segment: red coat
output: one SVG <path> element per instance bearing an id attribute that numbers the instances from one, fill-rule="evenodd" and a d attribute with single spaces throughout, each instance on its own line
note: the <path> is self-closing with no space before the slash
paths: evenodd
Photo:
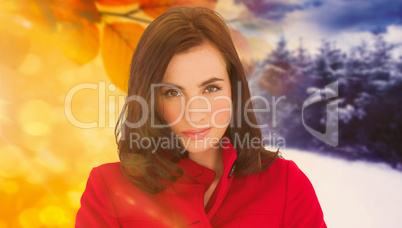
<path id="1" fill-rule="evenodd" d="M 322 211 L 311 182 L 293 161 L 277 158 L 271 166 L 259 173 L 246 176 L 230 175 L 230 171 L 237 155 L 231 143 L 228 148 L 223 150 L 224 173 L 204 210 L 204 193 L 215 178 L 215 172 L 198 164 L 187 158 L 181 160 L 177 165 L 184 170 L 184 175 L 165 190 L 155 195 L 144 191 L 132 184 L 122 173 L 119 162 L 102 165 L 93 169 L 90 174 L 85 191 L 81 199 L 81 205 L 76 218 L 76 227 L 82 228 L 109 227 L 214 227 L 287 227 L 326 228 Z"/>

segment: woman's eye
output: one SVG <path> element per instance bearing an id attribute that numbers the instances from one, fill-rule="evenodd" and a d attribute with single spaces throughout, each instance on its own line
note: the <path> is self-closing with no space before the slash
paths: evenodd
<path id="1" fill-rule="evenodd" d="M 164 94 L 165 96 L 170 97 L 175 97 L 181 94 L 176 90 L 171 89 L 171 90 L 166 91 Z"/>
<path id="2" fill-rule="evenodd" d="M 171 90 L 167 90 L 164 94 L 164 96 L 169 97 L 177 97 L 181 95 L 180 91 L 173 89 L 169 89 Z M 213 93 L 219 91 L 217 90 L 221 90 L 221 87 L 215 85 L 211 85 L 205 88 L 205 90 L 206 93 Z"/>
<path id="3" fill-rule="evenodd" d="M 209 93 L 215 92 L 222 89 L 220 88 L 222 87 L 219 87 L 215 85 L 210 85 L 212 86 L 209 86 L 204 90 Z"/>

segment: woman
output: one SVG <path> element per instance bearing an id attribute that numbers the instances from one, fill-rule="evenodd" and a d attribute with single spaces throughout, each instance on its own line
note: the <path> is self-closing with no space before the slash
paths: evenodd
<path id="1" fill-rule="evenodd" d="M 132 59 L 127 100 L 116 128 L 116 140 L 119 146 L 119 155 L 121 162 L 101 165 L 91 171 L 76 219 L 76 227 L 310 227 L 326 227 L 322 211 L 311 183 L 294 162 L 282 159 L 278 154 L 264 149 L 260 130 L 257 124 L 244 71 L 233 44 L 228 27 L 220 16 L 212 10 L 200 7 L 194 8 L 176 7 L 167 11 L 151 23 L 142 35 Z"/>

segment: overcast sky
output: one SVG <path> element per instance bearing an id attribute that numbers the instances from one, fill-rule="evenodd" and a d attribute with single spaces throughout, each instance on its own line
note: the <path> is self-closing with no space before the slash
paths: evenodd
<path id="1" fill-rule="evenodd" d="M 369 43 L 371 42 L 371 32 L 375 30 L 383 33 L 386 40 L 391 42 L 402 43 L 402 0 L 275 0 L 219 0 L 216 10 L 229 20 L 248 15 L 244 21 L 252 21 L 250 15 L 255 19 L 257 27 L 249 26 L 245 27 L 243 23 L 236 22 L 230 24 L 235 28 L 240 29 L 244 32 L 246 36 L 258 36 L 263 37 L 272 47 L 276 44 L 282 33 L 288 41 L 292 50 L 298 46 L 300 38 L 302 38 L 304 46 L 314 53 L 321 44 L 322 38 L 332 42 L 336 42 L 337 46 L 346 51 L 351 46 L 359 44 L 364 40 Z M 400 48 L 393 54 L 402 55 L 402 49 Z M 266 25 L 262 28 L 257 28 L 263 24 Z"/>

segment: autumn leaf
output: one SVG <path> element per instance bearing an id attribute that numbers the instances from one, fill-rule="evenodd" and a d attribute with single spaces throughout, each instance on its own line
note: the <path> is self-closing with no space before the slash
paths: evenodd
<path id="1" fill-rule="evenodd" d="M 282 78 L 285 73 L 286 72 L 282 69 L 277 67 L 271 66 L 265 69 L 259 80 L 258 85 L 263 89 L 271 94 L 279 96 L 284 94 L 284 87 Z"/>
<path id="2" fill-rule="evenodd" d="M 185 6 L 194 7 L 199 6 L 206 7 L 210 9 L 214 9 L 216 5 L 217 1 L 218 0 L 162 0 L 164 1 L 153 0 L 147 1 L 143 0 L 145 1 L 141 1 L 140 6 L 146 14 L 154 18 L 156 18 L 169 9 L 176 6 Z"/>
<path id="3" fill-rule="evenodd" d="M 92 22 L 100 22 L 100 15 L 95 4 L 95 0 L 15 0 L 16 13 L 20 14 L 33 23 L 37 26 L 44 28 L 50 31 L 56 31 L 56 27 L 58 22 L 70 21 L 78 21 L 84 18 Z"/>
<path id="4" fill-rule="evenodd" d="M 57 24 L 56 23 L 56 19 L 53 11 L 50 6 L 50 5 L 47 1 L 25 0 L 15 0 L 15 13 L 21 15 L 25 18 L 30 21 L 34 28 L 38 28 L 53 32 L 56 31 Z"/>
<path id="5" fill-rule="evenodd" d="M 100 22 L 100 15 L 97 9 L 95 4 L 95 0 L 48 0 L 48 1 L 57 21 L 75 21 L 84 18 L 92 22 Z"/>
<path id="6" fill-rule="evenodd" d="M 98 3 L 105 6 L 125 6 L 135 4 L 140 2 L 140 0 L 97 0 Z"/>
<path id="7" fill-rule="evenodd" d="M 117 0 L 119 1 L 113 0 L 98 0 L 98 3 L 105 6 L 125 6 L 134 4 L 138 4 L 140 9 L 142 9 L 149 17 L 156 18 L 169 9 L 173 7 L 180 6 L 187 6 L 192 7 L 199 6 L 206 7 L 210 9 L 214 9 L 218 0 Z"/>
<path id="8" fill-rule="evenodd" d="M 103 37 L 103 44 L 101 48 L 101 53 L 106 72 L 107 74 L 115 85 L 124 91 L 127 91 L 128 87 L 127 84 L 129 76 L 130 70 L 130 64 L 132 56 L 136 48 L 138 42 L 145 29 L 145 28 L 138 24 L 134 23 L 115 23 L 111 24 L 106 24 L 104 28 Z"/>
<path id="9" fill-rule="evenodd" d="M 255 66 L 255 61 L 253 57 L 251 48 L 247 39 L 242 33 L 234 29 L 231 29 L 231 34 L 232 38 L 237 50 L 239 57 L 243 64 L 244 69 L 246 73 L 247 76 L 249 74 L 254 70 Z"/>
<path id="10" fill-rule="evenodd" d="M 99 22 L 101 18 L 97 8 L 95 4 L 95 0 L 14 0 L 17 2 L 14 3 L 15 13 L 20 14 L 24 20 L 28 20 L 29 26 L 31 30 L 39 29 L 46 32 L 49 39 L 49 45 L 55 45 L 69 58 L 81 65 L 90 61 L 99 53 L 99 31 L 95 23 Z"/>
<path id="11" fill-rule="evenodd" d="M 280 96 L 287 94 L 297 88 L 301 80 L 303 80 L 303 75 L 299 73 L 293 68 L 287 65 L 287 63 L 281 63 L 283 64 L 278 64 L 266 66 L 260 78 L 258 83 L 261 88 L 273 95 Z"/>
<path id="12" fill-rule="evenodd" d="M 57 45 L 66 56 L 81 65 L 86 63 L 90 61 L 98 55 L 99 49 L 99 41 L 100 37 L 98 27 L 94 24 L 84 19 L 78 22 L 77 23 L 69 22 L 60 23 L 61 27 L 59 33 L 55 35 L 57 41 Z"/>
<path id="13" fill-rule="evenodd" d="M 262 38 L 257 36 L 253 36 L 255 37 L 249 37 L 247 38 L 248 42 L 249 43 L 253 58 L 256 61 L 264 61 L 267 57 L 267 53 L 269 53 L 271 52 L 273 48 L 272 45 Z"/>

